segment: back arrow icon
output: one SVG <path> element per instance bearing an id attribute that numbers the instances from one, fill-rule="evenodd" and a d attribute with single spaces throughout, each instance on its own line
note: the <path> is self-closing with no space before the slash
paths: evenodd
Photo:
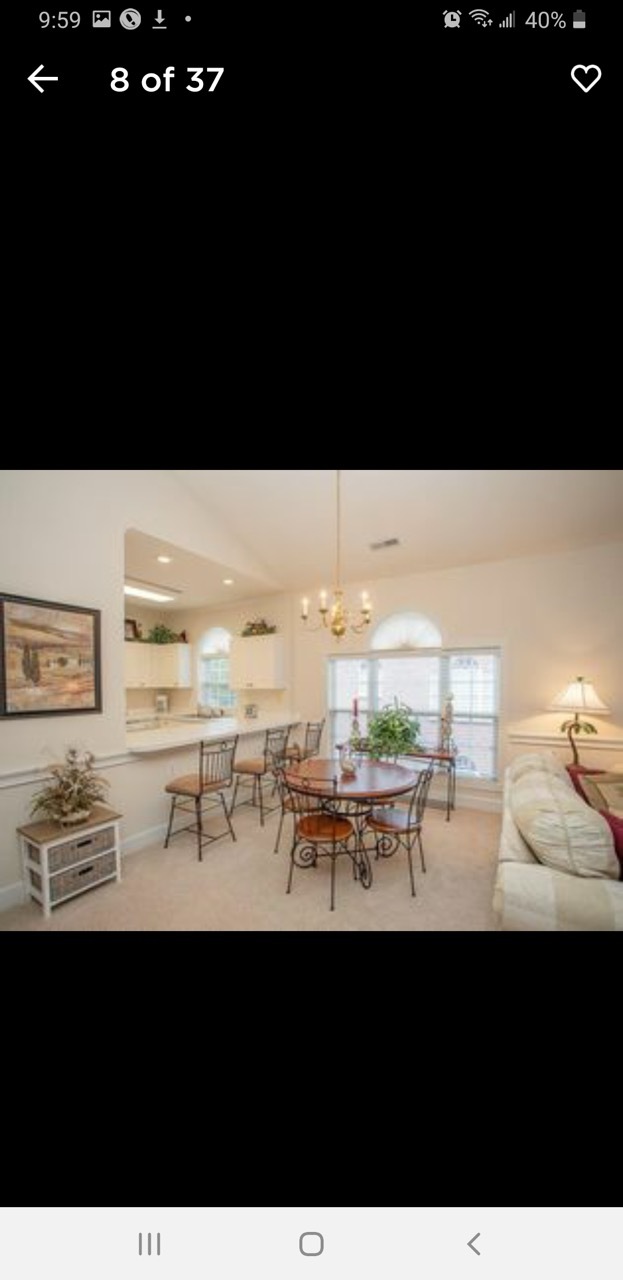
<path id="1" fill-rule="evenodd" d="M 480 1251 L 475 1247 L 475 1243 L 480 1237 L 481 1233 L 477 1233 L 468 1243 L 468 1247 L 478 1256 L 481 1256 Z"/>
<path id="2" fill-rule="evenodd" d="M 28 79 L 40 93 L 44 93 L 44 90 L 39 82 L 40 81 L 58 81 L 58 76 L 40 76 L 39 74 L 43 69 L 43 63 L 28 77 Z"/>

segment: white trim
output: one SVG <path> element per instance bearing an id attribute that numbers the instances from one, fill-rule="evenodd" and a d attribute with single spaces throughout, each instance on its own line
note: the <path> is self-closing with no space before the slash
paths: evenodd
<path id="1" fill-rule="evenodd" d="M 523 745 L 532 745 L 563 748 L 568 747 L 568 740 L 565 734 L 556 735 L 511 731 L 508 735 L 508 739 L 511 743 Z M 623 738 L 597 738 L 581 735 L 575 739 L 580 750 L 619 751 L 623 749 Z"/>
<path id="2" fill-rule="evenodd" d="M 23 882 L 20 881 L 12 885 L 0 889 L 0 913 L 7 911 L 15 907 L 24 905 L 27 900 L 26 888 Z"/>
<path id="3" fill-rule="evenodd" d="M 40 766 L 0 774 L 0 791 L 2 790 L 38 784 L 50 777 L 50 766 Z M 126 751 L 122 753 L 116 753 L 99 757 L 95 762 L 95 769 L 100 770 L 120 767 L 132 763 L 136 763 L 136 756 Z"/>

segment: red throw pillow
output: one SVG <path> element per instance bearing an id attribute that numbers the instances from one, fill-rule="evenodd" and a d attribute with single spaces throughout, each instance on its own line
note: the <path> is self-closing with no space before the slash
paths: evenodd
<path id="1" fill-rule="evenodd" d="M 590 769 L 584 766 L 572 764 L 566 766 L 567 771 L 571 779 L 576 792 L 585 800 L 587 799 L 581 785 L 581 775 L 593 774 L 597 774 L 604 771 L 597 769 Z"/>
<path id="2" fill-rule="evenodd" d="M 603 809 L 599 811 L 609 824 L 613 834 L 616 852 L 621 865 L 621 872 L 620 879 L 623 880 L 623 818 L 618 817 L 608 810 Z"/>

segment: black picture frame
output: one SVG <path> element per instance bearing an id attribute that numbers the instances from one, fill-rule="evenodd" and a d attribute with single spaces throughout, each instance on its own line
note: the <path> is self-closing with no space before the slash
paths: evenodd
<path id="1" fill-rule="evenodd" d="M 56 715 L 102 714 L 101 635 L 101 610 L 0 593 L 0 719 L 29 718 Z"/>

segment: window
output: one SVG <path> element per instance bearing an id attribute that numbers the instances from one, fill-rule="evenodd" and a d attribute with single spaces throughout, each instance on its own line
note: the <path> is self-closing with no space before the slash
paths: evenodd
<path id="1" fill-rule="evenodd" d="M 457 774 L 469 777 L 494 780 L 497 776 L 498 758 L 500 652 L 496 650 L 455 651 L 439 650 L 418 653 L 379 655 L 363 658 L 335 658 L 330 660 L 329 681 L 329 701 L 333 745 L 345 741 L 350 735 L 354 700 L 358 699 L 358 713 L 361 732 L 365 735 L 369 714 L 393 703 L 395 698 L 411 707 L 420 720 L 420 738 L 424 745 L 433 748 L 439 744 L 443 706 L 449 693 L 454 697 L 454 738 L 457 749 Z"/>
<path id="2" fill-rule="evenodd" d="M 236 705 L 236 697 L 230 686 L 230 658 L 231 634 L 222 628 L 213 628 L 203 638 L 201 649 L 199 685 L 200 683 L 199 699 L 200 705 L 217 709 L 233 709 Z"/>
<path id="3" fill-rule="evenodd" d="M 441 633 L 435 624 L 427 616 L 414 612 L 395 614 L 383 620 L 374 631 L 370 648 L 375 651 L 426 649 L 440 649 L 443 643 Z"/>

